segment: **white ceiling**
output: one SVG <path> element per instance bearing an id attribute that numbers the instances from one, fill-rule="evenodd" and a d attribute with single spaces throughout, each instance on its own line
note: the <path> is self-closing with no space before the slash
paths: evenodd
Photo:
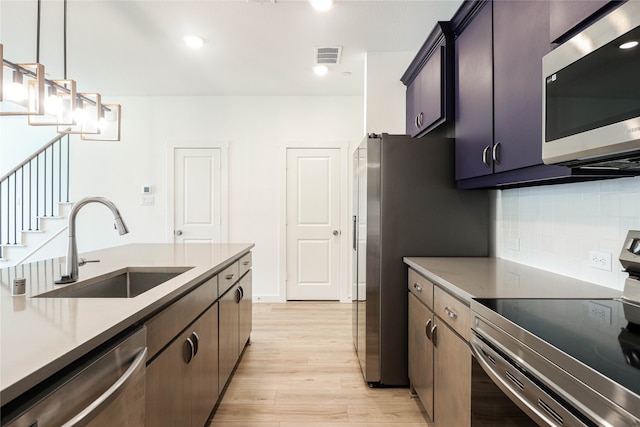
<path id="1" fill-rule="evenodd" d="M 139 0 L 68 0 L 67 43 L 67 76 L 77 81 L 79 92 L 99 92 L 103 95 L 256 95 L 264 96 L 299 95 L 362 95 L 364 86 L 364 61 L 366 52 L 417 52 L 437 21 L 450 19 L 463 0 L 425 0 L 337 1 L 333 9 L 323 13 L 315 12 L 306 0 L 279 0 L 272 2 L 202 0 L 198 1 L 178 0 L 155 1 Z M 4 46 L 4 58 L 13 62 L 36 62 L 37 0 L 0 0 L 0 41 Z M 50 79 L 63 78 L 63 2 L 59 0 L 42 0 L 40 58 Z M 319 78 L 313 74 L 314 46 L 343 46 L 340 64 L 332 66 L 326 76 Z M 198 52 L 186 48 L 181 37 L 188 33 L 200 34 L 207 42 Z"/>

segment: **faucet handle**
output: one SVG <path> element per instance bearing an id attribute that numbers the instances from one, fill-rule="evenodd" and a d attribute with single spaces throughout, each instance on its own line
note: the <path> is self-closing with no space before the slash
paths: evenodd
<path id="1" fill-rule="evenodd" d="M 101 261 L 99 260 L 88 260 L 84 258 L 79 258 L 78 265 L 78 266 L 82 266 L 86 264 L 87 263 L 96 263 Z"/>

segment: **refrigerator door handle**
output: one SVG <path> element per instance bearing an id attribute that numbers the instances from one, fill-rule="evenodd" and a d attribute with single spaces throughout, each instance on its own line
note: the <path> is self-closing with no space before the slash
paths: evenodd
<path id="1" fill-rule="evenodd" d="M 357 216 L 355 215 L 353 215 L 353 250 L 357 250 Z"/>

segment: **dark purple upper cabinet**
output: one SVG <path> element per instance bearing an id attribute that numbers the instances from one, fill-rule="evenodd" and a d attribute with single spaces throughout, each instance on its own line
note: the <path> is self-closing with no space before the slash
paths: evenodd
<path id="1" fill-rule="evenodd" d="M 469 12 L 473 18 L 458 36 L 455 43 L 456 71 L 456 91 L 455 138 L 456 179 L 461 180 L 486 175 L 493 173 L 493 162 L 491 156 L 493 141 L 493 74 L 492 51 L 492 4 L 488 2 L 483 4 L 467 2 L 462 7 L 469 5 L 475 8 Z"/>
<path id="2" fill-rule="evenodd" d="M 449 22 L 439 22 L 429 36 L 401 79 L 407 87 L 406 96 L 406 132 L 412 136 L 421 136 L 453 120 L 454 111 L 453 106 L 454 89 L 453 82 L 453 35 Z"/>
<path id="3" fill-rule="evenodd" d="M 622 1 L 598 0 L 550 0 L 550 43 L 561 43 L 581 31 L 584 27 L 598 18 L 608 11 L 622 3 Z"/>
<path id="4" fill-rule="evenodd" d="M 542 57 L 549 52 L 550 47 L 547 35 L 549 31 L 549 3 L 545 1 L 495 1 L 493 5 L 493 37 L 494 93 L 493 103 L 494 115 L 494 134 L 492 159 L 494 163 L 494 172 L 502 172 L 542 164 Z"/>
<path id="5" fill-rule="evenodd" d="M 549 28 L 549 3 L 545 1 L 497 1 L 493 2 L 470 2 L 478 9 L 471 11 L 471 18 L 459 33 L 456 42 L 457 73 L 456 88 L 456 180 L 463 180 L 542 164 L 541 156 L 542 124 L 542 58 L 550 49 L 548 38 Z"/>

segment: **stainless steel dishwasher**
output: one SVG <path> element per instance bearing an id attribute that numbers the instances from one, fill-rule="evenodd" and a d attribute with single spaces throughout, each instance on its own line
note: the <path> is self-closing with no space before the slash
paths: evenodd
<path id="1" fill-rule="evenodd" d="M 2 407 L 2 426 L 20 427 L 81 426 L 99 427 L 104 426 L 132 427 L 145 425 L 145 399 L 146 327 L 141 327 L 123 337 L 108 342 L 13 401 Z"/>

